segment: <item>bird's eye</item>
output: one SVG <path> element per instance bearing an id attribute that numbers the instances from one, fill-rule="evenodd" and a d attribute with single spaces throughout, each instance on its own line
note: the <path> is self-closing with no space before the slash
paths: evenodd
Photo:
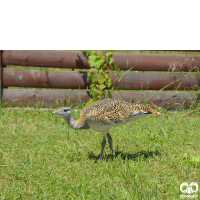
<path id="1" fill-rule="evenodd" d="M 67 112 L 69 110 L 65 109 L 64 112 Z"/>

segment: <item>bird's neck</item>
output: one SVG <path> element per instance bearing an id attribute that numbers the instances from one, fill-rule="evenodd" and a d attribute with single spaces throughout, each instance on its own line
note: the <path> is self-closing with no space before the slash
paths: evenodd
<path id="1" fill-rule="evenodd" d="M 78 120 L 74 120 L 72 114 L 71 116 L 65 117 L 63 117 L 66 122 L 68 123 L 71 128 L 76 129 L 88 129 L 89 127 L 88 128 L 86 124 L 85 123 L 85 122 Z"/>

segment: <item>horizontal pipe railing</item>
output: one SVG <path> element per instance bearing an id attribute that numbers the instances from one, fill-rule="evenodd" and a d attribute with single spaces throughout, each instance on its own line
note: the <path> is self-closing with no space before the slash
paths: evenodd
<path id="1" fill-rule="evenodd" d="M 86 102 L 89 100 L 89 96 L 88 92 L 84 91 L 75 91 L 53 90 L 47 90 L 25 89 L 4 89 L 3 96 L 3 102 L 8 106 L 15 106 L 24 105 L 33 106 L 39 104 L 46 108 L 50 106 L 55 107 L 66 105 L 67 100 L 72 103 L 76 103 L 82 100 Z M 186 92 L 182 93 L 164 92 L 149 92 L 145 93 L 141 92 L 120 92 L 114 91 L 116 92 L 112 92 L 114 98 L 118 98 L 123 99 L 126 101 L 130 101 L 134 103 L 143 103 L 157 106 L 167 108 L 173 108 L 182 105 L 188 107 L 194 100 L 195 102 L 195 97 L 191 94 Z M 107 98 L 107 93 L 106 96 Z"/>
<path id="2" fill-rule="evenodd" d="M 88 85 L 87 80 L 87 72 L 71 71 L 58 71 L 36 70 L 21 69 L 11 68 L 4 68 L 3 71 L 3 87 L 22 87 L 45 88 L 49 88 L 72 89 L 87 89 Z M 188 89 L 190 90 L 195 88 L 197 84 L 197 73 L 138 73 L 130 72 L 125 74 L 117 85 L 116 89 L 121 90 L 158 90 L 162 89 L 167 90 L 175 90 L 173 89 L 184 90 Z M 111 87 L 116 83 L 116 79 L 121 73 L 120 71 L 117 76 L 112 72 L 107 73 L 111 79 L 112 83 Z"/>
<path id="3" fill-rule="evenodd" d="M 191 71 L 195 71 L 200 68 L 200 55 L 183 55 L 179 54 L 175 55 L 171 54 L 145 54 L 123 53 L 113 53 L 114 63 L 119 66 L 120 70 L 125 70 L 129 69 L 134 66 L 133 70 L 138 71 L 184 71 L 186 72 Z M 4 50 L 2 54 L 2 64 L 5 65 L 31 66 L 40 67 L 70 68 L 73 69 L 89 69 L 90 67 L 88 63 L 87 57 L 80 51 L 62 51 L 50 50 L 52 51 L 36 50 L 25 51 L 19 50 Z"/>
<path id="4" fill-rule="evenodd" d="M 81 99 L 86 102 L 90 99 L 88 91 L 48 90 L 26 89 L 7 89 L 7 87 L 22 87 L 45 88 L 76 89 L 87 89 L 89 85 L 87 83 L 87 72 L 83 71 L 60 71 L 38 70 L 34 70 L 11 68 L 2 68 L 2 66 L 11 65 L 45 67 L 80 69 L 89 69 L 88 60 L 86 56 L 80 51 L 6 51 L 0 52 L 0 66 L 3 70 L 0 73 L 0 94 L 5 105 L 17 106 L 20 105 L 26 105 L 33 106 L 39 103 L 44 107 L 64 105 L 69 101 L 76 104 Z M 146 54 L 113 53 L 114 62 L 122 70 L 127 70 L 134 66 L 133 71 L 163 71 L 192 72 L 197 71 L 200 67 L 200 55 Z M 177 90 L 190 90 L 196 88 L 199 83 L 198 73 L 145 73 L 129 72 L 124 75 L 117 86 L 116 90 Z M 188 92 L 175 93 L 173 92 L 123 92 L 115 91 L 112 93 L 114 98 L 121 98 L 127 101 L 142 103 L 159 106 L 167 108 L 174 108 L 181 105 L 188 107 L 197 99 L 193 95 Z M 112 87 L 116 82 L 116 75 L 112 72 L 107 73 L 112 81 Z M 107 97 L 107 92 L 105 96 Z"/>

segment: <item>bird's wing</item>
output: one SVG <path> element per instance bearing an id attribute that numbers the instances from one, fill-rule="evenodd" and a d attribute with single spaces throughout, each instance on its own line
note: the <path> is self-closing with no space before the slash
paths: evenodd
<path id="1" fill-rule="evenodd" d="M 80 118 L 87 120 L 93 120 L 97 122 L 101 122 L 105 124 L 117 123 L 122 122 L 127 120 L 134 115 L 144 114 L 147 113 L 144 109 L 140 109 L 139 105 L 135 105 L 124 101 L 122 101 L 115 99 L 106 99 L 98 101 L 97 101 L 84 107 L 82 111 L 81 112 Z"/>

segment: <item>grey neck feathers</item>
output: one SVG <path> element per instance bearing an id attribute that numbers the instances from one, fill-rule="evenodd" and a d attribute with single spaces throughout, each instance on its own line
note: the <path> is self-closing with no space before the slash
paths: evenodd
<path id="1" fill-rule="evenodd" d="M 85 124 L 87 123 L 83 123 L 79 124 L 74 120 L 72 115 L 70 116 L 65 117 L 67 116 L 63 116 L 63 119 L 69 124 L 71 128 L 76 129 L 89 129 L 89 127 Z"/>

